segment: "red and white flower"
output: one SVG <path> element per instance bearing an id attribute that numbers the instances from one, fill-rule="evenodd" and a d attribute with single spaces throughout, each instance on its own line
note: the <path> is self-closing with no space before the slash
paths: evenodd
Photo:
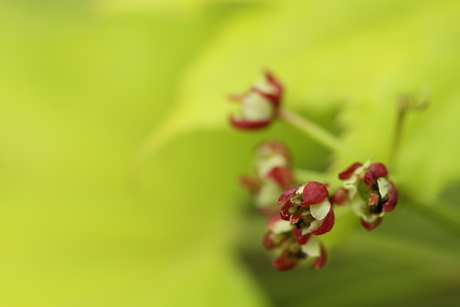
<path id="1" fill-rule="evenodd" d="M 267 126 L 277 117 L 283 92 L 283 87 L 271 73 L 265 71 L 265 78 L 264 82 L 255 84 L 246 94 L 239 96 L 231 96 L 232 100 L 238 102 L 241 106 L 240 112 L 230 115 L 230 121 L 233 126 L 240 129 L 259 129 Z"/>
<path id="2" fill-rule="evenodd" d="M 380 224 L 385 213 L 390 212 L 395 208 L 398 200 L 398 195 L 397 190 L 393 182 L 388 179 L 388 171 L 384 164 L 380 163 L 371 164 L 369 160 L 364 164 L 357 162 L 352 165 L 338 175 L 339 179 L 344 180 L 343 186 L 347 191 L 348 195 L 348 199 L 354 210 L 361 218 L 362 225 L 368 230 L 372 230 Z"/>
<path id="3" fill-rule="evenodd" d="M 309 233 L 316 235 L 320 235 L 330 231 L 334 224 L 334 213 L 329 198 L 329 193 L 325 184 L 313 181 L 294 187 L 286 189 L 278 199 L 278 204 L 282 206 L 280 214 L 280 217 L 296 227 L 297 231 L 302 235 L 306 235 Z"/>
<path id="4" fill-rule="evenodd" d="M 286 147 L 283 143 L 276 141 L 269 141 L 257 146 L 255 152 L 255 176 L 242 176 L 239 183 L 248 188 L 252 195 L 256 206 L 261 209 L 262 213 L 274 214 L 273 208 L 276 210 L 277 199 L 284 189 L 291 185 L 294 180 L 290 165 L 291 161 L 290 155 Z"/>

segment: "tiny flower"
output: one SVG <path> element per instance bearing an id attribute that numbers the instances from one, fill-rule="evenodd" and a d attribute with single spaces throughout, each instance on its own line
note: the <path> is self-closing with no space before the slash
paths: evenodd
<path id="1" fill-rule="evenodd" d="M 240 184 L 247 188 L 251 194 L 257 207 L 264 213 L 273 214 L 276 207 L 278 197 L 283 190 L 292 184 L 293 180 L 293 176 L 290 165 L 291 161 L 289 152 L 283 143 L 275 141 L 269 141 L 257 146 L 255 152 L 255 176 L 244 176 L 240 178 Z"/>
<path id="2" fill-rule="evenodd" d="M 378 226 L 381 222 L 384 214 L 393 210 L 397 203 L 398 199 L 398 193 L 392 181 L 388 180 L 388 171 L 384 164 L 380 163 L 375 163 L 371 164 L 369 161 L 364 164 L 358 163 L 353 164 L 338 175 L 339 179 L 344 180 L 343 188 L 347 191 L 348 198 L 354 210 L 361 218 L 361 223 L 367 230 L 371 230 Z M 336 193 L 344 193 L 336 191 L 334 198 Z"/>
<path id="3" fill-rule="evenodd" d="M 327 256 L 325 248 L 317 238 L 310 233 L 303 235 L 299 233 L 298 229 L 287 221 L 281 219 L 279 215 L 275 215 L 267 224 L 268 231 L 264 238 L 264 246 L 269 250 L 279 250 L 278 256 L 274 259 L 273 264 L 274 267 L 279 270 L 288 270 L 296 266 L 301 261 L 309 257 L 315 259 L 311 266 L 319 269 L 325 264 Z"/>
<path id="4" fill-rule="evenodd" d="M 265 177 L 269 176 L 272 177 L 281 184 L 287 179 L 277 176 L 284 173 L 278 169 L 289 169 L 290 167 L 291 159 L 290 154 L 286 146 L 282 142 L 276 141 L 268 141 L 263 143 L 256 147 L 255 152 L 255 163 L 256 171 L 259 177 Z"/>
<path id="5" fill-rule="evenodd" d="M 280 216 L 284 220 L 288 221 L 297 228 L 301 235 L 305 235 L 309 233 L 316 235 L 320 235 L 330 231 L 334 224 L 334 215 L 331 204 L 329 200 L 329 193 L 325 184 L 313 181 L 307 183 L 286 189 L 278 199 L 278 204 L 282 206 Z"/>
<path id="6" fill-rule="evenodd" d="M 257 83 L 245 94 L 241 96 L 232 96 L 231 98 L 241 105 L 241 109 L 239 113 L 233 114 L 230 117 L 230 121 L 233 126 L 240 129 L 256 129 L 268 126 L 277 116 L 283 92 L 283 87 L 271 73 L 265 71 L 265 79 L 263 83 Z"/>

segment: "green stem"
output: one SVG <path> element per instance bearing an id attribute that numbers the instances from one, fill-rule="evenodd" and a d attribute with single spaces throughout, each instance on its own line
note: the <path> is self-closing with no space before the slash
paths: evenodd
<path id="1" fill-rule="evenodd" d="M 391 165 L 395 165 L 396 161 L 397 153 L 399 149 L 399 146 L 402 133 L 403 124 L 407 113 L 405 108 L 400 107 L 398 111 L 398 113 L 396 121 L 392 145 L 390 155 L 390 161 Z"/>
<path id="2" fill-rule="evenodd" d="M 356 159 L 358 157 L 357 153 L 352 150 L 343 143 L 335 136 L 307 119 L 302 117 L 297 114 L 286 109 L 279 109 L 279 118 L 285 121 L 293 126 L 297 128 L 305 134 L 314 139 L 321 144 L 326 147 L 337 153 L 339 153 L 350 158 Z"/>
<path id="3" fill-rule="evenodd" d="M 425 87 L 422 91 L 420 99 L 418 101 L 413 97 L 406 95 L 401 95 L 397 102 L 398 112 L 397 118 L 396 120 L 393 141 L 390 154 L 390 161 L 392 165 L 395 165 L 398 154 L 404 124 L 406 116 L 409 111 L 421 111 L 425 110 L 428 106 L 429 89 Z"/>

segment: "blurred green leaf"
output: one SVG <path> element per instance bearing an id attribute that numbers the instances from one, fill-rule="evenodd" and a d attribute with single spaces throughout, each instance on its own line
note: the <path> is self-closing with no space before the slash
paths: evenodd
<path id="1" fill-rule="evenodd" d="M 0 239 L 1 305 L 12 306 L 96 305 L 101 306 L 169 306 L 189 304 L 204 306 L 226 305 L 261 306 L 266 304 L 250 276 L 240 269 L 231 255 L 230 242 L 234 236 L 232 225 L 238 210 L 231 195 L 235 174 L 228 176 L 228 170 L 236 171 L 239 160 L 229 164 L 221 149 L 227 152 L 237 141 L 203 152 L 203 146 L 209 146 L 205 138 L 189 140 L 186 147 L 165 149 L 164 155 L 156 158 L 154 177 L 145 178 L 148 192 L 131 195 L 125 189 L 126 170 L 133 151 L 146 132 L 163 117 L 174 96 L 175 83 L 181 71 L 203 42 L 212 24 L 218 20 L 178 22 L 173 17 L 128 15 L 106 18 L 85 15 L 78 11 L 53 12 L 26 10 L 22 3 L 1 6 L 0 91 L 0 165 L 2 169 L 0 180 Z M 209 186 L 209 191 L 203 191 L 202 185 Z"/>
<path id="2" fill-rule="evenodd" d="M 176 14 L 188 16 L 201 13 L 204 10 L 215 4 L 220 5 L 237 4 L 257 2 L 259 0 L 180 0 L 176 1 L 160 0 L 151 1 L 147 0 L 96 0 L 91 4 L 92 9 L 100 14 L 108 15 L 119 14 L 123 14 L 127 12 L 134 13 L 139 13 L 143 14 L 147 13 L 164 14 Z"/>

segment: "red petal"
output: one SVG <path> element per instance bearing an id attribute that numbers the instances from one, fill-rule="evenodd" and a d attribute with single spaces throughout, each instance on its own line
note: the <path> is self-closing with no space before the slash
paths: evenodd
<path id="1" fill-rule="evenodd" d="M 321 235 L 328 232 L 333 228 L 335 221 L 335 216 L 333 211 L 332 208 L 331 209 L 320 225 L 316 230 L 310 230 L 311 233 L 315 235 Z"/>
<path id="2" fill-rule="evenodd" d="M 274 260 L 273 265 L 276 269 L 281 270 L 287 270 L 291 269 L 296 266 L 299 260 L 286 252 L 284 252 Z"/>
<path id="3" fill-rule="evenodd" d="M 291 215 L 289 220 L 291 224 L 295 224 L 299 221 L 302 216 L 303 211 L 301 210 L 298 211 L 292 215 Z"/>
<path id="4" fill-rule="evenodd" d="M 263 96 L 273 103 L 274 107 L 277 108 L 279 107 L 281 101 L 281 97 L 283 92 L 283 88 L 281 84 L 279 82 L 272 74 L 267 71 L 266 70 L 265 75 L 265 76 L 267 80 L 270 85 L 274 90 L 274 94 L 273 92 L 268 93 L 256 87 L 251 88 L 251 91 L 255 92 Z"/>
<path id="5" fill-rule="evenodd" d="M 267 126 L 271 123 L 272 119 L 271 118 L 266 120 L 258 121 L 250 121 L 242 119 L 236 119 L 232 114 L 229 119 L 231 124 L 235 127 L 239 129 L 250 130 L 262 128 Z"/>
<path id="6" fill-rule="evenodd" d="M 364 178 L 364 182 L 367 186 L 368 185 L 374 180 L 381 177 L 386 177 L 388 174 L 386 167 L 381 163 L 375 163 L 370 165 L 365 174 Z"/>
<path id="7" fill-rule="evenodd" d="M 298 188 L 300 186 L 295 186 L 297 187 L 292 187 L 285 190 L 281 195 L 278 200 L 278 205 L 284 205 L 287 201 L 291 199 L 293 195 Z"/>
<path id="8" fill-rule="evenodd" d="M 283 87 L 279 81 L 268 71 L 265 71 L 265 76 L 266 78 L 273 87 L 277 89 L 280 95 L 281 95 L 283 91 Z"/>
<path id="9" fill-rule="evenodd" d="M 293 180 L 293 176 L 291 170 L 287 167 L 274 167 L 267 175 L 267 177 L 273 179 L 281 188 L 285 188 L 291 184 Z"/>
<path id="10" fill-rule="evenodd" d="M 306 206 L 310 205 L 319 204 L 325 200 L 329 195 L 328 191 L 325 185 L 318 182 L 312 181 L 307 184 L 303 190 L 303 200 L 301 204 L 300 202 L 300 206 Z"/>
<path id="11" fill-rule="evenodd" d="M 293 228 L 293 233 L 297 244 L 302 245 L 306 244 L 311 236 L 311 234 L 309 233 L 305 235 L 302 235 L 302 231 L 296 227 Z"/>
<path id="12" fill-rule="evenodd" d="M 254 88 L 251 88 L 251 91 L 256 93 L 259 95 L 264 97 L 265 98 L 272 104 L 276 111 L 278 108 L 280 104 L 280 97 L 278 93 L 272 94 L 267 93 L 260 89 L 256 87 L 252 87 Z"/>
<path id="13" fill-rule="evenodd" d="M 338 176 L 340 180 L 344 180 L 350 178 L 353 173 L 358 167 L 362 166 L 362 164 L 358 162 L 357 162 L 353 164 L 352 165 L 342 172 L 338 174 Z"/>
<path id="14" fill-rule="evenodd" d="M 391 190 L 389 198 L 387 202 L 383 204 L 382 208 L 382 212 L 391 212 L 394 208 L 396 205 L 398 201 L 398 194 L 393 182 L 390 181 L 391 186 Z"/>
<path id="15" fill-rule="evenodd" d="M 381 223 L 382 219 L 382 217 L 379 217 L 373 224 L 365 221 L 362 219 L 361 218 L 361 223 L 364 227 L 366 230 L 370 231 L 377 227 Z"/>
<path id="16" fill-rule="evenodd" d="M 276 245 L 272 240 L 271 235 L 272 237 L 272 233 L 271 232 L 267 232 L 269 233 L 266 233 L 263 240 L 263 244 L 267 250 L 271 250 L 275 248 L 276 246 Z"/>
<path id="17" fill-rule="evenodd" d="M 286 202 L 284 206 L 282 207 L 279 215 L 281 219 L 288 221 L 290 221 L 292 215 L 293 214 L 289 212 L 289 209 L 293 207 L 293 204 L 289 201 L 290 202 Z"/>
<path id="18" fill-rule="evenodd" d="M 317 269 L 321 269 L 323 267 L 327 260 L 327 253 L 324 247 L 322 245 L 321 248 L 321 254 L 312 265 L 311 267 L 313 268 L 313 267 Z"/>

